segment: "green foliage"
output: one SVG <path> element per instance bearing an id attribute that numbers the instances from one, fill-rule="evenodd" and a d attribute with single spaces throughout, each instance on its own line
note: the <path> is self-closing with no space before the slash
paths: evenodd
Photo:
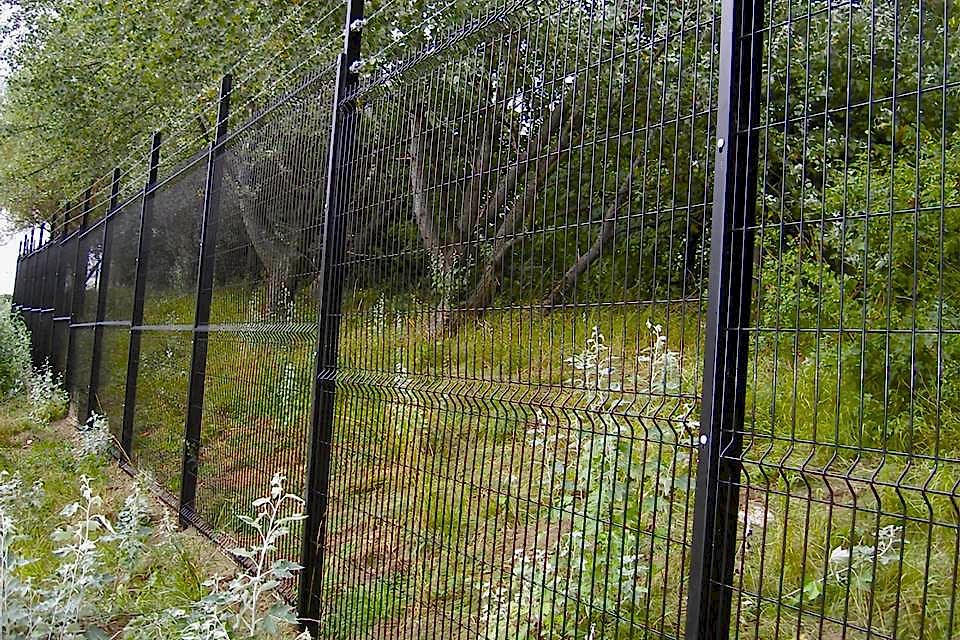
<path id="1" fill-rule="evenodd" d="M 896 561 L 902 541 L 902 527 L 889 525 L 878 531 L 876 545 L 857 544 L 851 547 L 837 546 L 831 552 L 828 559 L 829 576 L 822 578 L 814 578 L 804 583 L 803 587 L 783 597 L 786 603 L 796 605 L 805 599 L 809 604 L 817 601 L 824 592 L 824 586 L 830 582 L 842 587 L 848 584 L 854 589 L 863 591 L 869 589 L 874 580 L 875 567 L 883 567 Z"/>
<path id="2" fill-rule="evenodd" d="M 26 385 L 31 369 L 31 365 L 29 349 L 30 338 L 22 319 L 11 311 L 8 304 L 4 308 L 0 308 L 0 396 L 7 398 L 21 391 Z"/>
<path id="3" fill-rule="evenodd" d="M 270 496 L 255 503 L 262 514 L 248 522 L 259 542 L 237 552 L 256 559 L 257 570 L 238 573 L 225 583 L 216 577 L 202 578 L 209 568 L 200 565 L 200 552 L 210 564 L 209 549 L 199 547 L 197 538 L 178 532 L 168 513 L 150 496 L 152 480 L 142 476 L 131 486 L 119 485 L 107 470 L 107 457 L 102 443 L 109 440 L 109 429 L 103 420 L 94 420 L 71 439 L 28 416 L 29 404 L 16 397 L 0 406 L 0 461 L 17 466 L 18 474 L 0 471 L 0 636 L 28 639 L 67 640 L 108 637 L 136 640 L 176 638 L 201 640 L 294 637 L 292 609 L 276 597 L 277 582 L 290 579 L 299 567 L 276 557 L 276 543 L 288 534 L 288 524 L 301 518 L 297 499 L 284 492 L 282 476 L 275 476 Z"/>
<path id="4" fill-rule="evenodd" d="M 960 208 L 949 203 L 960 203 L 960 131 L 940 141 L 923 127 L 908 147 L 917 151 L 894 158 L 878 150 L 853 157 L 845 175 L 823 193 L 824 210 L 816 213 L 817 224 L 790 228 L 794 233 L 775 227 L 761 230 L 758 244 L 760 255 L 758 306 L 761 326 L 780 329 L 775 343 L 769 333 L 758 342 L 760 368 L 780 367 L 782 376 L 797 370 L 801 384 L 828 370 L 836 382 L 816 390 L 822 402 L 835 393 L 831 401 L 847 419 L 842 421 L 844 428 L 860 423 L 864 432 L 851 431 L 845 442 L 895 446 L 899 450 L 932 450 L 937 441 L 930 431 L 953 427 L 950 418 L 960 398 L 960 377 L 953 375 L 960 352 L 960 340 L 947 332 L 960 326 Z M 820 336 L 810 329 L 845 330 Z M 832 421 L 834 412 L 827 411 L 823 418 Z"/>
<path id="5" fill-rule="evenodd" d="M 892 336 L 889 347 L 878 340 L 868 340 L 861 356 L 866 375 L 865 390 L 878 398 L 885 397 L 895 411 L 904 411 L 916 403 L 920 412 L 938 408 L 940 397 L 960 398 L 960 379 L 942 376 L 943 364 L 960 358 L 960 342 L 936 333 L 960 327 L 960 212 L 960 140 L 960 132 L 954 132 L 942 143 L 923 127 L 915 139 L 904 140 L 910 152 L 895 159 L 862 155 L 849 167 L 844 179 L 824 193 L 828 211 L 846 220 L 830 224 L 825 231 L 823 246 L 844 295 L 834 298 L 845 316 L 845 324 L 867 328 L 921 331 L 919 336 Z M 848 350 L 848 359 L 859 365 L 858 350 Z"/>
<path id="6" fill-rule="evenodd" d="M 183 131 L 181 143 L 189 153 L 201 147 L 215 115 L 215 99 L 219 76 L 232 66 L 255 43 L 264 42 L 257 52 L 259 62 L 275 56 L 283 46 L 301 37 L 303 47 L 317 47 L 329 34 L 310 27 L 328 9 L 315 3 L 266 3 L 248 0 L 226 4 L 212 0 L 185 3 L 108 0 L 91 3 L 66 0 L 4 0 L 11 13 L 4 34 L 14 42 L 4 59 L 11 66 L 0 108 L 1 203 L 18 222 L 50 216 L 61 199 L 89 185 L 89 179 L 105 174 L 119 161 L 133 151 L 138 162 L 145 155 L 150 132 L 161 127 Z M 250 96 L 281 68 L 276 63 L 249 80 Z"/>
<path id="7" fill-rule="evenodd" d="M 62 378 L 60 374 L 54 371 L 50 363 L 46 362 L 31 373 L 27 385 L 28 394 L 31 405 L 30 415 L 37 424 L 45 424 L 59 419 L 65 416 L 68 410 L 69 396 L 62 383 Z"/>
<path id="8" fill-rule="evenodd" d="M 107 417 L 93 412 L 87 422 L 82 425 L 78 425 L 78 454 L 83 455 L 102 456 L 108 453 L 114 441 L 112 436 Z"/>

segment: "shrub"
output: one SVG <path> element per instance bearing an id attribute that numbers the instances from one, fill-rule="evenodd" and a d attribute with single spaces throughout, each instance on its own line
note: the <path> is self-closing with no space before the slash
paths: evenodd
<path id="1" fill-rule="evenodd" d="M 69 403 L 69 397 L 62 385 L 62 376 L 54 371 L 49 363 L 45 363 L 30 374 L 27 385 L 29 394 L 31 418 L 39 424 L 45 424 L 60 419 L 66 415 Z"/>
<path id="2" fill-rule="evenodd" d="M 29 335 L 25 326 L 20 318 L 7 309 L 0 309 L 0 396 L 9 397 L 21 391 L 25 386 L 31 371 L 29 348 Z"/>
<path id="3" fill-rule="evenodd" d="M 113 437 L 110 431 L 107 417 L 94 412 L 84 425 L 78 425 L 78 452 L 82 455 L 104 455 L 108 453 L 113 442 Z"/>
<path id="4" fill-rule="evenodd" d="M 130 583 L 130 577 L 138 571 L 150 538 L 158 532 L 161 545 L 173 544 L 174 538 L 150 521 L 151 506 L 142 483 L 138 483 L 113 520 L 104 511 L 104 503 L 87 475 L 80 478 L 80 499 L 60 511 L 61 524 L 50 536 L 54 549 L 55 566 L 51 573 L 37 578 L 23 568 L 40 563 L 41 559 L 29 556 L 27 536 L 20 533 L 17 522 L 26 515 L 23 509 L 36 509 L 39 503 L 35 495 L 43 486 L 26 487 L 19 476 L 0 472 L 0 637 L 66 639 L 111 637 L 98 625 L 111 617 L 104 597 L 121 582 Z M 259 541 L 252 546 L 233 550 L 234 554 L 250 559 L 255 569 L 241 572 L 224 584 L 217 577 L 204 582 L 208 595 L 183 607 L 172 607 L 133 616 L 117 637 L 128 638 L 236 639 L 276 637 L 287 627 L 296 623 L 295 612 L 275 594 L 280 582 L 290 578 L 301 568 L 292 562 L 274 558 L 277 542 L 289 533 L 289 524 L 303 518 L 297 506 L 301 499 L 284 491 L 284 476 L 274 475 L 270 495 L 254 502 L 257 518 L 238 516 L 256 532 Z"/>

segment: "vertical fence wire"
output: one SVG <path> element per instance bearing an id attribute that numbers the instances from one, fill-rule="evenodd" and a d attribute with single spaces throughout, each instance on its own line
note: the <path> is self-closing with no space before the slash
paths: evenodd
<path id="1" fill-rule="evenodd" d="M 306 564 L 298 585 L 283 585 L 316 635 L 331 638 L 950 638 L 957 635 L 960 511 L 957 449 L 960 249 L 960 91 L 955 6 L 948 2 L 871 4 L 814 0 L 435 3 L 425 11 L 387 0 L 348 4 L 298 8 L 266 41 L 271 54 L 237 73 L 229 131 L 212 140 L 172 129 L 163 167 L 155 137 L 149 164 L 120 163 L 125 187 L 108 203 L 111 182 L 100 179 L 53 224 L 23 238 L 12 302 L 31 331 L 33 359 L 64 373 L 81 419 L 88 407 L 107 416 L 129 459 L 188 507 L 190 521 L 230 546 L 256 542 L 240 520 L 280 473 L 310 515 L 273 553 Z M 222 167 L 220 188 L 212 191 L 207 170 L 211 141 Z M 216 209 L 217 235 L 201 244 L 205 207 Z M 347 57 L 334 58 L 340 26 L 346 24 Z M 199 340 L 205 347 L 204 366 L 190 353 Z"/>
<path id="2" fill-rule="evenodd" d="M 210 319 L 214 271 L 215 248 L 219 227 L 220 202 L 224 185 L 225 162 L 223 144 L 227 133 L 232 87 L 232 76 L 226 75 L 221 83 L 214 139 L 208 151 L 199 236 L 199 253 L 197 266 L 191 359 L 190 363 L 181 473 L 180 508 L 182 521 L 196 512 L 197 474 L 200 454 L 201 426 L 204 398 L 208 343 L 207 327 Z"/>

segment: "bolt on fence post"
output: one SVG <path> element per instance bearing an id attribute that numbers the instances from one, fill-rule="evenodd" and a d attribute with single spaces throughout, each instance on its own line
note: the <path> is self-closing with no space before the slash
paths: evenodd
<path id="1" fill-rule="evenodd" d="M 98 288 L 98 294 L 91 361 L 91 367 L 86 409 L 83 419 L 88 420 L 92 412 L 91 408 L 95 401 L 98 392 L 102 354 L 102 346 L 107 299 L 111 244 L 110 232 L 111 216 L 117 208 L 119 198 L 121 171 L 118 166 L 113 172 L 109 204 L 104 221 L 103 238 L 101 253 L 100 280 Z"/>
<path id="2" fill-rule="evenodd" d="M 354 102 L 345 100 L 356 87 L 358 79 L 353 65 L 360 60 L 360 44 L 363 15 L 363 0 L 348 0 L 344 34 L 344 50 L 339 56 L 332 108 L 323 227 L 323 249 L 320 272 L 317 354 L 311 406 L 312 410 L 306 481 L 306 518 L 302 535 L 301 564 L 303 568 L 300 578 L 298 596 L 298 614 L 301 621 L 314 637 L 318 635 L 321 597 L 334 409 L 334 399 L 339 338 L 339 324 L 342 293 L 342 275 L 339 271 L 344 247 L 345 229 L 343 215 L 350 198 L 350 165 L 356 128 L 357 111 Z"/>
<path id="3" fill-rule="evenodd" d="M 686 628 L 687 640 L 725 639 L 729 637 L 739 504 L 740 460 L 747 380 L 748 326 L 750 317 L 754 240 L 753 229 L 757 190 L 758 134 L 762 45 L 763 3 L 759 0 L 722 0 L 716 164 L 715 168 L 706 337 L 701 420 L 703 431 L 698 462 Z"/>
<path id="4" fill-rule="evenodd" d="M 144 294 L 153 210 L 154 188 L 157 182 L 160 157 L 161 133 L 155 132 L 152 139 L 147 182 L 144 187 L 141 205 L 135 280 L 131 315 L 129 345 L 121 436 L 121 459 L 132 460 L 133 426 L 137 380 L 141 342 L 144 307 Z"/>
<path id="5" fill-rule="evenodd" d="M 202 214 L 192 353 L 184 443 L 179 513 L 181 525 L 186 526 L 196 511 L 196 495 L 208 343 L 208 333 L 214 276 L 216 247 L 225 150 L 223 144 L 227 134 L 232 86 L 232 77 L 226 74 L 221 83 L 215 136 L 208 151 L 208 157 Z"/>
<path id="6" fill-rule="evenodd" d="M 83 302 L 87 257 L 85 253 L 81 256 L 81 242 L 80 237 L 87 227 L 92 195 L 92 189 L 88 188 L 84 195 L 81 222 L 77 235 L 76 253 L 75 254 L 69 329 L 68 336 L 65 379 L 68 392 L 72 395 L 74 388 L 75 364 L 76 336 L 78 329 L 74 327 L 74 320 L 78 318 Z M 83 271 L 81 276 L 81 266 Z"/>

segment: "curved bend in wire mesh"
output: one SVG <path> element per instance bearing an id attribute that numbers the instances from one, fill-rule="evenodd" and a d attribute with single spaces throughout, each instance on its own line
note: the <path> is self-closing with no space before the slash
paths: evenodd
<path id="1" fill-rule="evenodd" d="M 277 549 L 278 556 L 309 560 L 301 590 L 324 638 L 374 638 L 949 638 L 957 635 L 958 477 L 960 226 L 957 48 L 951 3 L 870 5 L 852 2 L 605 3 L 547 2 L 439 4 L 427 13 L 385 2 L 350 23 L 345 58 L 324 49 L 309 73 L 255 96 L 237 91 L 234 112 L 210 147 L 164 169 L 151 186 L 107 212 L 103 197 L 87 197 L 66 212 L 64 233 L 25 244 L 13 299 L 32 331 L 33 353 L 66 373 L 78 404 L 106 413 L 119 436 L 129 420 L 132 459 L 172 493 L 184 492 L 184 468 L 196 471 L 181 512 L 220 536 L 242 543 L 252 540 L 237 518 L 281 471 L 312 513 Z M 349 34 L 368 38 L 361 56 Z"/>

